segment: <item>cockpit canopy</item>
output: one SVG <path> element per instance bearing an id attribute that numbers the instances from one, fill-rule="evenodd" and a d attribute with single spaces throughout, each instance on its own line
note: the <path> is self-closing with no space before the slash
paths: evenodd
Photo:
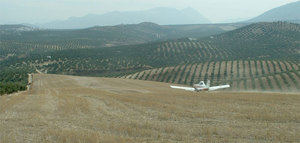
<path id="1" fill-rule="evenodd" d="M 205 86 L 205 85 L 204 81 L 200 81 L 199 85 L 201 86 Z"/>
<path id="2" fill-rule="evenodd" d="M 199 84 L 194 84 L 194 87 L 197 88 L 205 88 L 206 86 L 204 82 L 205 81 L 200 81 Z"/>

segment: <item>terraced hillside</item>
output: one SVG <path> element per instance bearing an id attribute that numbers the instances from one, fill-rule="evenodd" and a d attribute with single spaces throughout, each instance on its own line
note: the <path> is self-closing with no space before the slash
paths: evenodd
<path id="1" fill-rule="evenodd" d="M 172 40 L 135 45 L 120 46 L 107 48 L 108 47 L 60 50 L 52 52 L 47 52 L 31 53 L 22 57 L 11 56 L 0 63 L 1 67 L 22 66 L 31 66 L 47 73 L 93 76 L 120 77 L 133 78 L 185 84 L 190 84 L 202 80 L 211 79 L 213 84 L 224 83 L 231 83 L 233 86 L 232 90 L 273 90 L 290 91 L 299 89 L 300 34 L 300 25 L 286 22 L 276 22 L 272 23 L 258 23 L 249 25 L 242 28 L 221 34 L 199 39 L 183 38 L 185 39 Z M 152 73 L 142 72 L 146 70 Z M 191 77 L 185 80 L 185 76 Z M 166 72 L 167 69 L 173 70 Z M 195 64 L 198 65 L 196 69 Z M 163 69 L 165 71 L 159 72 Z"/>
<path id="2" fill-rule="evenodd" d="M 300 24 L 293 24 L 285 22 L 277 22 L 275 23 L 262 23 L 254 24 L 235 30 L 222 34 L 210 37 L 210 38 L 204 40 L 214 43 L 215 47 L 226 49 L 231 49 L 233 53 L 238 57 L 243 58 L 264 58 L 283 59 L 287 57 L 290 59 L 295 58 L 293 59 L 299 60 L 300 48 Z"/>
<path id="3" fill-rule="evenodd" d="M 146 22 L 144 23 L 128 25 L 106 26 L 100 26 L 83 29 L 64 30 L 44 29 L 38 29 L 20 25 L 0 25 L 0 58 L 3 58 L 11 56 L 25 56 L 31 53 L 37 53 L 53 51 L 59 51 L 69 49 L 78 49 L 95 48 L 137 44 L 179 38 L 189 37 L 198 38 L 212 35 L 232 30 L 240 27 L 246 24 L 236 24 L 192 25 L 163 26 Z"/>
<path id="4" fill-rule="evenodd" d="M 122 72 L 129 73 L 125 76 L 119 76 L 129 78 L 145 80 L 149 80 L 190 85 L 201 80 L 211 80 L 213 84 L 217 84 L 228 83 L 232 85 L 231 90 L 272 91 L 296 91 L 300 89 L 299 64 L 299 52 L 300 48 L 299 43 L 300 32 L 299 25 L 279 22 L 277 23 L 264 23 L 254 24 L 231 32 L 202 39 L 197 41 L 186 39 L 156 43 L 149 45 L 141 45 L 134 47 L 127 47 L 126 52 L 122 52 L 109 59 L 98 61 L 92 57 L 103 57 L 95 55 L 87 59 L 89 64 L 84 65 L 78 55 L 77 60 L 72 60 L 60 65 L 71 68 L 69 70 L 74 69 L 69 66 L 76 62 L 76 68 L 73 73 L 83 72 L 87 73 L 92 71 L 96 72 L 121 70 Z M 92 66 L 91 61 L 97 61 L 99 65 L 107 65 L 105 66 Z M 55 73 L 56 69 L 50 68 L 48 70 Z M 112 76 L 118 76 L 113 74 L 113 72 L 107 72 Z M 147 69 L 136 72 L 134 70 Z M 119 51 L 124 50 L 119 47 Z M 125 53 L 129 54 L 121 55 Z M 79 66 L 80 62 L 82 66 Z"/>
<path id="5" fill-rule="evenodd" d="M 178 65 L 178 66 L 158 68 L 147 70 L 124 76 L 121 77 L 124 78 L 156 81 L 180 84 L 184 84 L 191 85 L 200 81 L 205 81 L 210 80 L 213 85 L 225 84 L 226 83 L 231 84 L 231 90 L 254 91 L 296 91 L 300 89 L 300 70 L 299 63 L 295 63 L 287 61 L 261 60 L 234 60 L 232 61 L 213 61 L 201 63 L 187 64 Z"/>
<path id="6" fill-rule="evenodd" d="M 163 51 L 163 58 L 173 52 L 176 61 L 176 55 L 181 56 L 182 62 L 186 59 L 190 60 L 175 66 L 151 69 L 124 76 L 123 77 L 128 78 L 166 82 L 191 85 L 202 80 L 211 80 L 213 84 L 231 83 L 232 87 L 231 90 L 244 90 L 267 91 L 295 91 L 300 89 L 299 67 L 300 35 L 299 25 L 288 25 L 285 23 L 259 23 L 227 33 L 210 37 L 198 42 L 179 42 L 167 43 L 159 48 L 157 51 Z M 194 62 L 198 59 L 205 61 L 203 62 Z M 209 62 L 205 60 L 210 59 Z M 185 54 L 189 52 L 191 54 Z"/>
<path id="7" fill-rule="evenodd" d="M 134 25 L 120 25 L 114 26 L 94 27 L 85 29 L 69 30 L 52 30 L 33 28 L 29 26 L 19 25 L 0 25 L 0 96 L 4 93 L 9 93 L 26 88 L 27 79 L 24 75 L 26 76 L 37 68 L 41 70 L 45 69 L 52 73 L 57 73 L 85 75 L 103 76 L 103 72 L 108 73 L 112 72 L 119 74 L 125 71 L 137 71 L 141 68 L 146 68 L 141 60 L 133 58 L 129 59 L 125 59 L 121 57 L 116 59 L 111 58 L 106 55 L 111 55 L 111 50 L 106 48 L 118 45 L 125 45 L 143 43 L 153 41 L 157 41 L 176 38 L 189 37 L 198 38 L 235 29 L 245 24 L 189 25 L 173 25 L 163 26 L 152 23 L 142 23 Z M 101 59 L 90 58 L 91 56 L 102 57 Z M 70 52 L 69 49 L 76 49 Z M 86 49 L 82 51 L 77 49 Z M 95 56 L 93 52 L 97 53 Z"/>

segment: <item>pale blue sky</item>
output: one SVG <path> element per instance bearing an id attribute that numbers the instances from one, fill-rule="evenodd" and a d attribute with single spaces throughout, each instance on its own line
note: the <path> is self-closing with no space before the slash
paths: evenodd
<path id="1" fill-rule="evenodd" d="M 0 24 L 23 23 L 43 23 L 55 20 L 62 20 L 74 16 L 82 16 L 88 14 L 101 14 L 112 11 L 129 11 L 144 10 L 156 7 L 171 7 L 181 9 L 188 7 L 191 7 L 197 10 L 203 15 L 213 22 L 219 22 L 231 19 L 248 18 L 254 17 L 268 10 L 288 3 L 297 1 L 299 0 L 0 0 Z"/>

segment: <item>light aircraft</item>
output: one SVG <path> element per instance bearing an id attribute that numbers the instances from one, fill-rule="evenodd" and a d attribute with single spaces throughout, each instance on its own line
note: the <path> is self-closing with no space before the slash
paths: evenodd
<path id="1" fill-rule="evenodd" d="M 214 86 L 210 87 L 210 81 L 208 80 L 206 85 L 204 82 L 205 81 L 200 81 L 200 83 L 198 84 L 194 84 L 193 87 L 189 87 L 173 86 L 172 85 L 169 87 L 176 89 L 183 89 L 189 91 L 198 91 L 196 92 L 203 91 L 212 91 L 220 89 L 229 88 L 230 86 L 231 85 L 226 85 Z"/>

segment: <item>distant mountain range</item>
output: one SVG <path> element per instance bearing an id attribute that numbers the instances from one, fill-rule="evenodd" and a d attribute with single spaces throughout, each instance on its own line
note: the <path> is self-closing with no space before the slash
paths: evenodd
<path id="1" fill-rule="evenodd" d="M 246 22 L 266 22 L 283 21 L 287 21 L 291 22 L 300 23 L 300 1 L 295 2 L 291 3 L 275 8 L 270 10 L 260 15 L 259 16 L 249 20 L 249 21 Z"/>
<path id="2" fill-rule="evenodd" d="M 120 11 L 111 12 L 100 15 L 95 14 L 91 14 L 81 17 L 72 17 L 66 20 L 62 21 L 57 21 L 49 23 L 38 25 L 44 28 L 59 29 L 72 29 L 85 28 L 95 26 L 106 26 L 124 24 L 135 24 L 145 22 L 151 22 L 156 23 L 162 25 L 188 24 L 199 24 L 210 23 L 210 21 L 203 16 L 196 10 L 190 7 L 182 10 L 178 10 L 174 8 L 161 7 L 142 11 L 138 11 L 118 12 Z"/>
<path id="3" fill-rule="evenodd" d="M 192 8 L 186 8 L 182 10 L 178 10 L 174 8 L 162 7 L 147 10 L 141 11 L 133 11 L 121 12 L 117 11 L 106 13 L 101 15 L 93 14 L 89 14 L 85 16 L 81 17 L 71 17 L 66 20 L 50 22 L 50 23 L 41 24 L 37 25 L 42 28 L 57 29 L 75 29 L 86 28 L 96 26 L 107 26 L 125 24 L 136 24 L 144 22 L 151 22 L 156 23 L 160 25 L 171 25 L 194 24 L 206 24 L 211 22 L 196 10 Z M 230 23 L 234 22 L 241 21 L 248 23 L 259 22 L 266 22 L 285 21 L 297 23 L 300 23 L 300 1 L 290 3 L 270 10 L 256 17 L 249 20 L 243 19 L 229 19 L 223 23 Z"/>

